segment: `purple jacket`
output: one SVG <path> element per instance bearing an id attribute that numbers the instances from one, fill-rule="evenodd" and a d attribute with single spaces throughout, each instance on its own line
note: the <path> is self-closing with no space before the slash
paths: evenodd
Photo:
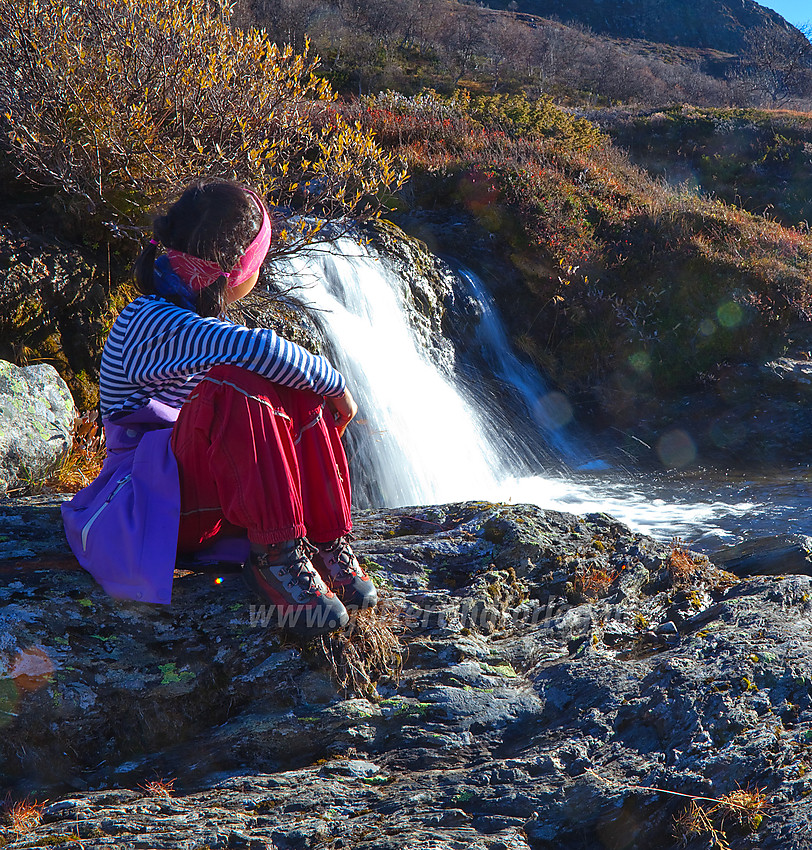
<path id="1" fill-rule="evenodd" d="M 61 507 L 69 545 L 79 561 L 111 596 L 156 603 L 170 603 L 180 514 L 180 493 L 176 461 L 170 446 L 172 426 L 180 411 L 160 402 L 150 401 L 145 407 L 104 423 L 108 455 L 101 472 L 93 482 Z"/>
<path id="2" fill-rule="evenodd" d="M 102 470 L 96 479 L 62 506 L 62 514 L 69 545 L 79 561 L 111 596 L 153 603 L 170 604 L 180 516 L 180 493 L 177 464 L 170 443 L 173 425 L 180 410 L 152 399 L 146 406 L 104 423 L 108 455 Z M 221 560 L 244 561 L 248 552 L 247 540 L 220 541 L 197 560 Z"/>

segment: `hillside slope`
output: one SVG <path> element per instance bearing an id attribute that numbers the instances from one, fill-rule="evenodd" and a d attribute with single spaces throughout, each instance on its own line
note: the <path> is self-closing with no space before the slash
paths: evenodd
<path id="1" fill-rule="evenodd" d="M 651 110 L 596 109 L 582 113 L 607 132 L 615 143 L 628 152 L 634 162 L 656 178 L 662 178 L 672 185 L 686 184 L 701 193 L 710 193 L 720 200 L 758 215 L 766 215 L 789 227 L 800 226 L 805 233 L 812 218 L 812 114 L 787 111 L 744 109 L 700 109 L 685 105 L 663 111 Z"/>
<path id="2" fill-rule="evenodd" d="M 501 9 L 507 8 L 544 17 L 556 17 L 565 22 L 585 25 L 597 33 L 624 38 L 637 38 L 657 42 L 690 47 L 715 49 L 734 54 L 745 53 L 747 31 L 759 28 L 793 29 L 782 16 L 750 0 L 667 0 L 617 0 L 611 3 L 600 0 L 517 0 L 485 0 L 485 5 Z"/>

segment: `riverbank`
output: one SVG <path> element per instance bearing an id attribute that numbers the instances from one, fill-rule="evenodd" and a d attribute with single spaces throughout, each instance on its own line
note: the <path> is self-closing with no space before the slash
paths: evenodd
<path id="1" fill-rule="evenodd" d="M 5 554 L 1 569 L 4 728 L 0 741 L 2 784 L 18 797 L 49 801 L 27 835 L 2 834 L 10 848 L 82 841 L 82 846 L 190 846 L 299 848 L 319 844 L 365 848 L 637 848 L 673 846 L 676 816 L 688 830 L 690 798 L 718 798 L 749 788 L 755 819 L 741 823 L 700 799 L 714 830 L 725 830 L 730 847 L 808 847 L 812 817 L 808 771 L 812 730 L 812 642 L 809 638 L 812 591 L 809 576 L 737 578 L 683 548 L 658 543 L 601 514 L 578 517 L 531 507 L 474 503 L 360 512 L 356 520 L 357 547 L 381 589 L 385 605 L 330 640 L 303 645 L 262 626 L 262 613 L 234 571 L 178 572 L 170 608 L 108 599 L 63 550 L 54 500 L 33 502 L 5 501 L 0 511 Z M 688 847 L 706 847 L 709 832 L 688 833 Z"/>

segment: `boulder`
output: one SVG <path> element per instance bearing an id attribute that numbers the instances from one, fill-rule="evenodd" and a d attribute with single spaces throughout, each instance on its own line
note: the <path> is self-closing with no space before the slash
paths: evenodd
<path id="1" fill-rule="evenodd" d="M 45 364 L 22 367 L 0 360 L 0 494 L 38 484 L 51 473 L 70 448 L 72 441 L 72 430 L 77 411 L 68 387 L 53 367 Z"/>

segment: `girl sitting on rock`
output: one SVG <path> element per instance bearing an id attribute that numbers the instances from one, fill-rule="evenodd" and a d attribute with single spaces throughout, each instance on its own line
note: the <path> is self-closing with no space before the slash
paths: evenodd
<path id="1" fill-rule="evenodd" d="M 271 224 L 261 197 L 231 181 L 210 180 L 194 183 L 154 224 L 154 236 L 136 263 L 135 274 L 141 296 L 124 309 L 111 329 L 101 360 L 100 398 L 109 456 L 99 477 L 62 508 L 69 542 L 79 561 L 112 596 L 169 604 L 176 553 L 211 552 L 242 540 L 245 582 L 274 609 L 275 624 L 304 635 L 320 634 L 347 624 L 347 609 L 376 604 L 376 590 L 349 546 L 351 495 L 347 462 L 340 438 L 358 409 L 343 377 L 324 359 L 266 329 L 250 329 L 224 319 L 225 307 L 253 290 L 271 241 Z"/>

